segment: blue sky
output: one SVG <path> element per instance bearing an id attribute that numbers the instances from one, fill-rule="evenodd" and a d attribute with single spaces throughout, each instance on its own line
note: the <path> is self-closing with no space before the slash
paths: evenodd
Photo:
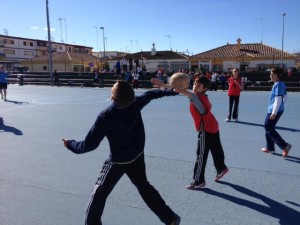
<path id="1" fill-rule="evenodd" d="M 103 51 L 103 31 L 99 27 L 104 27 L 106 41 L 106 50 L 135 52 L 140 51 L 150 51 L 154 42 L 157 50 L 171 50 L 195 54 L 222 46 L 228 43 L 235 44 L 237 39 L 241 38 L 243 43 L 263 43 L 281 50 L 282 38 L 283 19 L 282 12 L 286 13 L 284 20 L 284 50 L 292 53 L 300 51 L 300 0 L 185 0 L 86 0 L 49 0 L 51 35 L 56 42 L 67 39 L 68 43 L 93 47 L 95 51 Z M 47 40 L 46 0 L 1 0 L 0 27 L 0 34 L 5 35 L 36 39 Z M 60 24 L 59 18 L 65 18 Z"/>

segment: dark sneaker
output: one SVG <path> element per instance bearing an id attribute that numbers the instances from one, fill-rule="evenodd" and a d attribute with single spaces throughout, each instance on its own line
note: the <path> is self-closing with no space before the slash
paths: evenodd
<path id="1" fill-rule="evenodd" d="M 188 189 L 191 190 L 198 190 L 205 187 L 206 185 L 206 183 L 204 182 L 197 182 L 195 181 L 185 187 Z"/>
<path id="2" fill-rule="evenodd" d="M 276 152 L 273 150 L 269 150 L 266 148 L 262 148 L 261 150 L 266 153 L 274 154 Z"/>
<path id="3" fill-rule="evenodd" d="M 177 215 L 175 215 L 174 221 L 169 225 L 179 225 L 181 221 L 181 218 Z"/>
<path id="4" fill-rule="evenodd" d="M 215 180 L 216 181 L 220 180 L 229 170 L 227 167 L 226 169 L 225 169 L 219 173 L 217 173 Z"/>
<path id="5" fill-rule="evenodd" d="M 283 148 L 282 157 L 284 158 L 288 156 L 288 154 L 292 147 L 293 146 L 289 144 L 288 143 L 284 149 Z"/>

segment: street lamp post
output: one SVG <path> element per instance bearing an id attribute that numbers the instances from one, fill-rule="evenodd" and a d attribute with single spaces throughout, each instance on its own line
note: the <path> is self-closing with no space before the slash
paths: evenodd
<path id="1" fill-rule="evenodd" d="M 65 34 L 66 36 L 65 43 L 67 43 L 67 31 L 66 18 L 62 18 L 60 19 L 64 20 L 65 28 Z"/>
<path id="2" fill-rule="evenodd" d="M 169 38 L 170 51 L 172 51 L 171 40 L 171 35 L 170 34 L 166 34 L 168 35 L 164 35 Z"/>
<path id="3" fill-rule="evenodd" d="M 98 41 L 98 27 L 97 26 L 93 26 L 96 28 L 96 32 L 97 44 L 97 49 L 98 57 L 99 59 L 99 54 Z"/>
<path id="4" fill-rule="evenodd" d="M 53 85 L 53 70 L 52 53 L 52 47 L 50 30 L 50 26 L 49 13 L 48 0 L 46 0 L 46 8 L 47 24 L 48 40 L 48 55 L 49 65 L 50 77 L 50 81 L 52 87 Z"/>
<path id="5" fill-rule="evenodd" d="M 283 55 L 284 51 L 283 53 L 284 45 L 284 18 L 286 15 L 286 13 L 282 13 L 283 21 L 282 36 L 282 44 L 281 59 L 281 67 L 283 70 Z"/>
<path id="6" fill-rule="evenodd" d="M 100 27 L 101 30 L 103 30 L 103 51 L 104 49 L 103 54 L 103 58 L 106 58 L 105 57 L 105 38 L 104 27 Z M 104 65 L 103 68 L 104 69 L 105 69 Z M 106 59 L 104 59 L 104 60 L 105 60 Z"/>

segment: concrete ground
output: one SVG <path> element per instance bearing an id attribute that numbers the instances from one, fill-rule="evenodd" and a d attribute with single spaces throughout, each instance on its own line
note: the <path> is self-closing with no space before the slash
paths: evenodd
<path id="1" fill-rule="evenodd" d="M 210 155 L 206 171 L 206 179 L 207 187 L 201 191 L 186 190 L 185 185 L 191 182 L 196 148 L 196 134 L 188 106 L 188 99 L 182 95 L 153 100 L 143 111 L 146 134 L 146 144 L 145 151 L 148 177 L 150 182 L 156 187 L 171 208 L 181 216 L 183 225 L 297 225 L 300 220 L 300 115 L 300 93 L 289 93 L 286 110 L 278 124 L 278 131 L 286 141 L 294 145 L 287 159 L 281 158 L 281 150 L 277 148 L 275 156 L 260 152 L 261 147 L 265 147 L 265 141 L 263 125 L 269 96 L 269 92 L 243 92 L 240 101 L 239 123 L 225 123 L 228 105 L 228 97 L 225 91 L 207 92 L 213 105 L 213 112 L 219 121 L 221 138 L 226 158 L 226 163 L 230 170 L 228 174 L 222 178 L 221 182 L 214 182 L 215 171 Z M 109 104 L 110 88 L 77 88 L 38 86 L 22 86 L 8 85 L 8 102 L 0 101 L 0 115 L 5 119 L 0 126 L 0 225 L 84 225 L 85 207 L 103 163 L 109 152 L 108 141 L 104 140 L 96 151 L 77 156 L 64 148 L 61 139 L 66 138 L 82 140 L 92 125 L 98 113 Z M 127 177 L 123 177 L 108 198 L 102 220 L 104 225 L 157 225 L 161 223 L 145 204 Z M 140 94 L 146 90 L 138 89 L 136 94 Z"/>

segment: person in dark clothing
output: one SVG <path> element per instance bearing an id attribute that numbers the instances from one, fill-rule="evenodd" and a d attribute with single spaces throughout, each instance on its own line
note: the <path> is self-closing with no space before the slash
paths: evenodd
<path id="1" fill-rule="evenodd" d="M 54 71 L 55 85 L 58 86 L 59 86 L 59 77 L 57 71 L 58 70 L 54 70 Z"/>
<path id="2" fill-rule="evenodd" d="M 79 141 L 63 139 L 64 146 L 73 152 L 79 154 L 91 151 L 97 148 L 105 137 L 107 138 L 110 146 L 110 153 L 109 158 L 105 161 L 100 174 L 90 198 L 86 214 L 86 225 L 102 225 L 101 218 L 104 208 L 106 200 L 114 187 L 125 173 L 131 181 L 137 188 L 141 196 L 150 209 L 155 213 L 164 224 L 169 225 L 178 225 L 180 222 L 180 217 L 175 213 L 166 204 L 156 189 L 147 180 L 144 156 L 145 136 L 144 124 L 141 115 L 141 111 L 151 100 L 167 96 L 173 96 L 179 94 L 172 90 L 154 90 L 148 91 L 139 96 L 135 96 L 135 94 L 131 84 L 126 81 L 117 81 L 112 88 L 111 95 L 112 103 L 99 114 L 94 124 L 86 136 L 84 141 Z"/>

